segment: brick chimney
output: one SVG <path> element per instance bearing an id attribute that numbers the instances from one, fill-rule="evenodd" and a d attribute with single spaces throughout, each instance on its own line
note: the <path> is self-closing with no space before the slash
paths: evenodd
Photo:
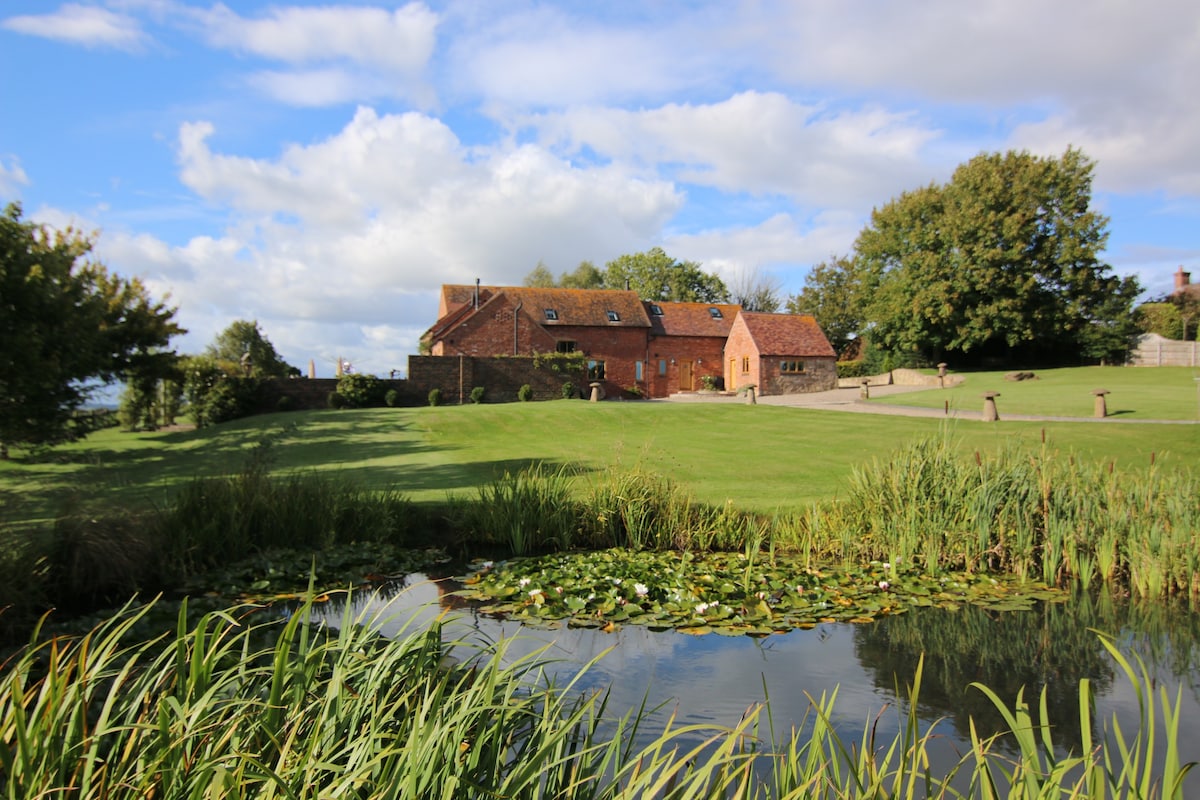
<path id="1" fill-rule="evenodd" d="M 1174 276 L 1174 289 L 1173 293 L 1177 294 L 1183 292 L 1189 286 L 1190 280 L 1190 272 L 1185 272 L 1181 264 Z"/>

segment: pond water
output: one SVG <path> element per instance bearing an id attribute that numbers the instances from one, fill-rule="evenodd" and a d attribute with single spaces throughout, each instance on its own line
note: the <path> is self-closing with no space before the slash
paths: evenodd
<path id="1" fill-rule="evenodd" d="M 1172 700 L 1182 690 L 1180 743 L 1182 761 L 1200 760 L 1200 615 L 1157 605 L 1140 607 L 1109 598 L 1084 597 L 1023 612 L 991 612 L 968 606 L 955 611 L 925 609 L 864 624 L 833 623 L 763 638 L 689 635 L 625 625 L 607 634 L 595 629 L 533 629 L 480 614 L 449 595 L 454 584 L 415 575 L 376 593 L 357 595 L 352 612 L 380 620 L 380 630 L 386 634 L 445 615 L 444 639 L 510 640 L 508 652 L 515 658 L 542 648 L 560 675 L 573 675 L 580 666 L 604 654 L 585 676 L 583 687 L 611 690 L 610 709 L 619 714 L 648 700 L 651 707 L 662 703 L 661 718 L 674 711 L 677 724 L 735 725 L 748 708 L 769 698 L 772 721 L 781 739 L 811 713 L 809 699 L 837 692 L 834 723 L 846 741 L 857 741 L 878 715 L 878 735 L 889 742 L 907 711 L 907 690 L 923 653 L 924 673 L 917 712 L 924 727 L 937 721 L 938 741 L 933 753 L 946 769 L 969 749 L 968 717 L 973 717 L 982 736 L 1002 730 L 1003 722 L 988 699 L 968 684 L 982 682 L 1011 705 L 1022 686 L 1033 709 L 1044 687 L 1057 745 L 1080 751 L 1078 681 L 1089 678 L 1096 696 L 1093 735 L 1098 739 L 1114 717 L 1127 737 L 1138 727 L 1139 711 L 1135 690 L 1100 642 L 1096 630 L 1114 635 L 1122 653 L 1141 656 L 1157 686 L 1164 687 Z M 1185 795 L 1200 797 L 1200 769 L 1190 774 Z M 331 606 L 323 618 L 336 623 L 344 612 Z"/>

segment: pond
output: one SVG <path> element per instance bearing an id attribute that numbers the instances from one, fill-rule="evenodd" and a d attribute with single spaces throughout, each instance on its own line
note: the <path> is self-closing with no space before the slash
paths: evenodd
<path id="1" fill-rule="evenodd" d="M 456 585 L 415 574 L 376 593 L 356 596 L 352 612 L 377 618 L 385 635 L 445 614 L 444 639 L 511 640 L 509 652 L 514 658 L 542 648 L 559 676 L 573 675 L 580 666 L 604 654 L 586 675 L 582 687 L 610 689 L 610 709 L 619 714 L 648 700 L 650 707 L 661 705 L 659 720 L 674 712 L 677 724 L 735 725 L 748 708 L 769 698 L 772 722 L 781 741 L 811 713 L 809 699 L 837 693 L 834 722 L 845 741 L 859 741 L 866 725 L 875 723 L 882 741 L 891 741 L 907 711 L 907 689 L 923 653 L 924 671 L 917 713 L 924 727 L 937 721 L 938 741 L 932 752 L 945 772 L 969 746 L 968 717 L 973 717 L 982 736 L 1004 729 L 1003 720 L 985 696 L 968 685 L 977 681 L 991 688 L 1011 706 L 1021 688 L 1034 709 L 1044 688 L 1057 745 L 1079 752 L 1081 739 L 1078 702 L 1079 680 L 1089 678 L 1095 695 L 1094 736 L 1101 737 L 1114 716 L 1127 736 L 1137 728 L 1140 715 L 1134 688 L 1102 645 L 1095 630 L 1113 634 L 1122 653 L 1142 658 L 1157 687 L 1164 688 L 1172 700 L 1182 690 L 1181 760 L 1200 760 L 1200 615 L 1159 605 L 1138 606 L 1108 597 L 1083 596 L 1066 603 L 1040 605 L 1033 611 L 999 612 L 968 606 L 953 611 L 931 608 L 860 624 L 834 623 L 767 637 L 692 635 L 625 625 L 607 633 L 594 629 L 537 629 L 483 615 L 449 595 Z M 1200 796 L 1200 770 L 1190 773 L 1185 796 Z M 334 606 L 323 611 L 323 618 L 336 624 L 344 611 Z"/>

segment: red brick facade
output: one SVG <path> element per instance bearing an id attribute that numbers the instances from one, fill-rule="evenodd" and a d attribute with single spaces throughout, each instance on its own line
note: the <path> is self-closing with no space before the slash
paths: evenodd
<path id="1" fill-rule="evenodd" d="M 813 359 L 807 374 L 783 374 L 783 360 L 763 360 L 749 330 L 750 345 L 737 344 L 739 354 L 752 344 L 755 352 L 753 381 L 728 361 L 732 330 L 736 332 L 741 306 L 724 304 L 642 302 L 632 291 L 466 286 L 443 286 L 437 323 L 428 331 L 429 352 L 434 356 L 531 355 L 550 352 L 580 352 L 586 357 L 592 370 L 588 379 L 602 382 L 608 396 L 628 391 L 650 397 L 665 397 L 676 392 L 702 389 L 708 375 L 719 388 L 734 389 L 751 382 L 779 393 L 825 389 L 826 377 L 837 383 L 832 349 L 810 316 L 790 335 L 806 352 L 769 354 L 790 356 Z M 760 340 L 778 327 L 768 321 L 758 325 Z M 797 319 L 789 315 L 751 315 Z"/>
<path id="2" fill-rule="evenodd" d="M 738 389 L 753 384 L 761 396 L 830 390 L 837 387 L 836 354 L 813 317 L 808 315 L 770 314 L 741 312 L 733 324 L 725 347 L 725 378 L 727 388 Z"/>

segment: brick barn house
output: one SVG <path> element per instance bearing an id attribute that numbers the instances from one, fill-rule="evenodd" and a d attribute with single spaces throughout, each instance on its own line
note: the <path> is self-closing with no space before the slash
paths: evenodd
<path id="1" fill-rule="evenodd" d="M 731 390 L 754 384 L 761 396 L 823 391 L 837 388 L 836 354 L 812 315 L 754 313 L 740 312 L 732 325 L 725 348 L 725 383 Z"/>
<path id="2" fill-rule="evenodd" d="M 701 389 L 705 375 L 733 390 L 746 382 L 739 373 L 730 374 L 725 368 L 727 348 L 738 318 L 746 315 L 737 304 L 643 302 L 634 291 L 485 286 L 443 285 L 440 297 L 437 322 L 425 333 L 424 343 L 433 356 L 531 356 L 537 353 L 581 353 L 587 360 L 589 380 L 601 381 L 608 395 L 634 390 L 647 397 L 665 397 L 675 392 Z M 784 339 L 804 343 L 805 353 L 796 355 L 797 362 L 810 358 L 813 372 L 798 381 L 792 374 L 780 386 L 816 385 L 817 375 L 826 373 L 819 361 L 829 351 L 828 374 L 835 375 L 832 350 L 811 316 Z M 796 319 L 788 315 L 750 315 Z M 789 391 L 816 391 L 794 387 Z M 766 385 L 756 380 L 764 392 Z"/>

